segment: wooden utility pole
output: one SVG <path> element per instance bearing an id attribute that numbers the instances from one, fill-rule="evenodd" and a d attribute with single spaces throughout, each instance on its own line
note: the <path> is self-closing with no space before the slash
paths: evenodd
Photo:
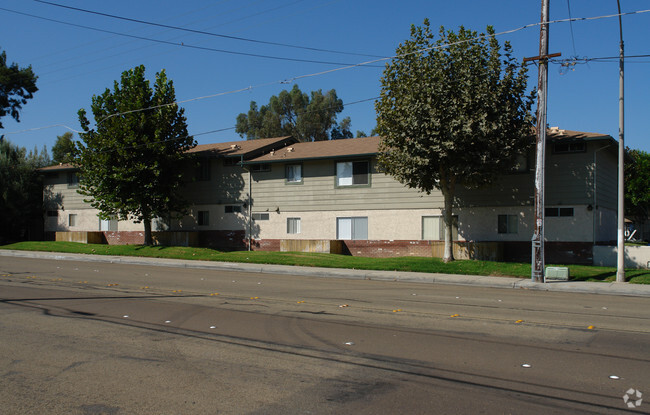
<path id="1" fill-rule="evenodd" d="M 531 279 L 534 282 L 544 283 L 544 221 L 545 217 L 544 206 L 544 176 L 546 139 L 547 109 L 548 56 L 549 0 L 542 0 L 540 35 L 538 85 L 537 98 L 537 127 L 536 150 L 535 189 L 535 226 L 532 240 Z"/>

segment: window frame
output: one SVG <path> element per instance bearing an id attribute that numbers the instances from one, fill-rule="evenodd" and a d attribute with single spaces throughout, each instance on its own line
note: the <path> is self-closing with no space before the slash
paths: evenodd
<path id="1" fill-rule="evenodd" d="M 209 158 L 201 158 L 197 160 L 197 165 L 195 177 L 195 181 L 211 181 L 211 163 Z"/>
<path id="2" fill-rule="evenodd" d="M 199 210 L 201 211 L 197 211 L 197 225 L 200 226 L 209 226 L 210 224 L 209 214 L 209 210 Z"/>
<path id="3" fill-rule="evenodd" d="M 423 215 L 421 218 L 421 240 L 441 241 L 445 241 L 445 232 L 444 219 L 443 215 Z M 425 236 L 424 231 L 425 218 L 436 218 L 439 220 L 438 229 L 438 235 L 439 239 L 425 239 L 424 236 Z M 452 242 L 455 242 L 459 240 L 459 234 L 458 227 L 459 219 L 458 215 L 452 215 Z"/>
<path id="4" fill-rule="evenodd" d="M 270 214 L 267 212 L 256 212 L 251 214 L 251 217 L 253 221 L 266 221 L 270 220 Z"/>
<path id="5" fill-rule="evenodd" d="M 293 234 L 291 235 L 300 234 L 301 232 L 301 218 L 299 217 L 288 217 L 287 220 L 287 234 Z"/>
<path id="6" fill-rule="evenodd" d="M 70 188 L 78 188 L 79 186 L 79 177 L 76 172 L 67 172 L 67 187 Z"/>
<path id="7" fill-rule="evenodd" d="M 359 216 L 357 217 L 336 217 L 336 236 L 337 240 L 369 240 L 369 221 L 367 216 Z M 350 239 L 341 239 L 341 220 L 350 220 Z M 365 227 L 358 227 L 360 221 L 362 224 L 365 220 Z M 365 228 L 365 233 L 359 233 Z"/>
<path id="8" fill-rule="evenodd" d="M 285 167 L 285 184 L 290 185 L 299 185 L 304 183 L 303 166 L 301 163 L 293 163 L 291 164 L 286 164 Z M 291 168 L 295 169 L 297 167 L 299 171 L 299 180 L 290 180 L 290 177 L 289 172 Z"/>
<path id="9" fill-rule="evenodd" d="M 371 177 L 372 165 L 371 160 L 367 159 L 363 159 L 361 160 L 355 160 L 337 161 L 334 166 L 335 170 L 334 174 L 335 188 L 348 188 L 371 187 Z M 339 179 L 343 177 L 339 175 L 339 165 L 344 164 L 350 164 L 350 170 L 351 174 L 349 177 L 351 180 L 351 184 L 341 184 Z M 365 164 L 366 168 L 365 179 L 366 177 L 366 183 L 355 183 L 355 177 L 362 175 L 354 173 L 356 163 L 358 165 L 362 163 Z"/>
<path id="10" fill-rule="evenodd" d="M 497 234 L 518 234 L 519 215 L 515 214 L 499 214 L 497 220 Z"/>
<path id="11" fill-rule="evenodd" d="M 564 154 L 579 153 L 583 153 L 587 151 L 587 146 L 585 141 L 568 141 L 566 142 L 553 142 L 553 154 Z M 558 149 L 559 146 L 566 146 L 566 150 L 562 149 Z"/>
<path id="12" fill-rule="evenodd" d="M 225 167 L 230 167 L 237 166 L 240 161 L 242 161 L 238 158 L 234 157 L 224 157 L 223 160 L 222 165 Z"/>
<path id="13" fill-rule="evenodd" d="M 271 164 L 269 163 L 264 163 L 260 164 L 251 164 L 250 167 L 250 171 L 253 173 L 271 172 Z"/>
<path id="14" fill-rule="evenodd" d="M 70 213 L 69 215 L 68 213 L 68 227 L 76 227 L 77 225 L 77 214 Z"/>
<path id="15" fill-rule="evenodd" d="M 225 205 L 224 208 L 224 213 L 241 213 L 242 211 L 242 206 L 240 205 Z"/>
<path id="16" fill-rule="evenodd" d="M 544 211 L 546 217 L 575 217 L 575 211 L 574 207 L 545 207 Z"/>

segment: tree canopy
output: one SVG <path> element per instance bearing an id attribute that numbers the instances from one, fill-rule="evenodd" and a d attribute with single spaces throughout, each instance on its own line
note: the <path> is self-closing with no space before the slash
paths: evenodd
<path id="1" fill-rule="evenodd" d="M 74 161 L 80 170 L 80 193 L 92 197 L 88 202 L 99 210 L 101 219 L 116 217 L 123 220 L 129 219 L 144 223 L 145 244 L 152 244 L 151 225 L 152 219 L 186 212 L 187 203 L 180 194 L 182 184 L 181 161 L 187 157 L 185 153 L 196 145 L 194 138 L 188 135 L 184 110 L 175 105 L 175 93 L 172 81 L 167 78 L 164 70 L 157 73 L 153 89 L 145 78 L 145 67 L 142 65 L 122 73 L 120 82 L 115 81 L 113 90 L 107 89 L 100 95 L 93 96 L 91 108 L 95 121 L 95 128 L 91 129 L 84 109 L 79 110 L 79 119 L 84 132 L 80 136 Z"/>
<path id="2" fill-rule="evenodd" d="M 532 119 L 530 112 L 534 94 L 526 92 L 526 68 L 515 60 L 509 43 L 505 41 L 502 52 L 492 27 L 488 26 L 486 35 L 460 27 L 457 33 L 440 28 L 438 38 L 435 42 L 427 19 L 422 26 L 411 26 L 411 37 L 398 46 L 395 58 L 388 63 L 381 79 L 381 94 L 376 104 L 378 133 L 382 136 L 379 161 L 384 170 L 405 185 L 429 193 L 435 189 L 440 190 L 444 198 L 445 248 L 444 261 L 453 260 L 451 235 L 453 202 L 457 185 L 471 188 L 488 184 L 498 175 L 514 167 L 517 157 L 526 154 L 532 143 L 531 137 Z"/>
<path id="3" fill-rule="evenodd" d="M 643 224 L 650 216 L 650 153 L 640 150 L 628 150 L 627 152 L 631 161 L 625 164 L 625 207 L 626 215 Z"/>
<path id="4" fill-rule="evenodd" d="M 27 153 L 25 148 L 16 146 L 7 140 L 0 141 L 0 243 L 29 239 L 30 232 L 43 231 L 43 203 L 42 180 L 36 169 L 49 165 L 49 158 L 45 149 L 40 152 L 36 149 Z"/>
<path id="5" fill-rule="evenodd" d="M 8 66 L 7 63 L 6 51 L 0 52 L 0 119 L 8 114 L 17 121 L 19 121 L 19 112 L 22 108 L 22 105 L 26 104 L 27 100 L 32 98 L 34 93 L 38 90 L 36 83 L 37 77 L 33 72 L 31 66 L 20 68 L 15 62 Z M 2 122 L 0 120 L 0 128 L 3 128 Z"/>
<path id="6" fill-rule="evenodd" d="M 73 134 L 70 132 L 66 132 L 60 136 L 57 136 L 56 142 L 52 148 L 52 159 L 53 163 L 57 164 L 62 163 L 69 163 L 73 161 L 74 157 L 75 148 L 75 144 L 73 139 Z"/>
<path id="7" fill-rule="evenodd" d="M 236 131 L 240 136 L 252 139 L 286 136 L 292 136 L 300 141 L 320 141 L 332 138 L 349 138 L 344 136 L 350 135 L 349 130 L 350 121 L 345 125 L 339 126 L 336 121 L 337 114 L 343 111 L 343 104 L 333 89 L 323 94 L 322 90 L 312 91 L 310 96 L 299 89 L 298 85 L 294 85 L 290 91 L 284 90 L 277 96 L 272 96 L 268 104 L 258 108 L 257 102 L 251 101 L 248 113 L 240 113 L 237 118 Z"/>

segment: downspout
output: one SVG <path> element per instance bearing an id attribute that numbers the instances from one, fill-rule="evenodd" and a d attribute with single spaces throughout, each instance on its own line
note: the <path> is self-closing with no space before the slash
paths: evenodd
<path id="1" fill-rule="evenodd" d="M 598 204 L 597 203 L 597 152 L 602 150 L 611 146 L 611 144 L 609 144 L 600 148 L 599 148 L 594 151 L 594 166 L 593 181 L 594 179 L 593 188 L 593 202 L 592 207 L 593 205 L 592 222 L 592 232 L 593 246 L 597 245 L 596 244 L 596 212 Z"/>

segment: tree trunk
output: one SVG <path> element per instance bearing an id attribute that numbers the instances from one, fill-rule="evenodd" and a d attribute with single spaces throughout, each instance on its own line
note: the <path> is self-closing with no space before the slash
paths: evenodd
<path id="1" fill-rule="evenodd" d="M 454 261 L 453 250 L 452 232 L 453 230 L 453 212 L 452 212 L 455 189 L 455 181 L 453 177 L 449 178 L 441 172 L 441 191 L 443 195 L 444 201 L 443 221 L 445 225 L 445 240 L 444 252 L 442 260 L 446 263 Z"/>
<path id="2" fill-rule="evenodd" d="M 149 246 L 153 245 L 152 232 L 152 228 L 151 219 L 147 218 L 143 220 L 144 226 L 144 244 L 148 246 Z"/>

